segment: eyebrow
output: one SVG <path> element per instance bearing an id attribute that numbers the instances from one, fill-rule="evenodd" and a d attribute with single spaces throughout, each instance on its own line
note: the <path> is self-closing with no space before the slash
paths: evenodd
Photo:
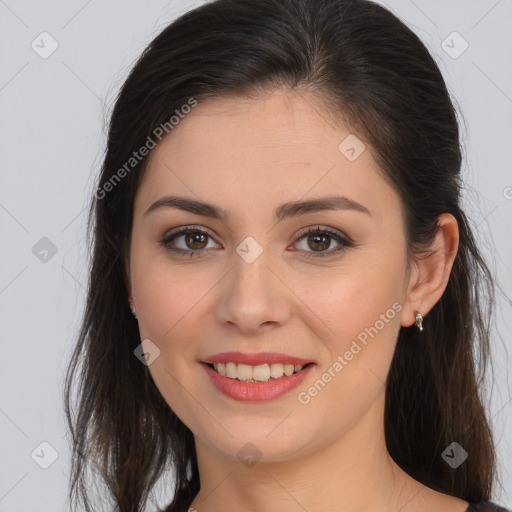
<path id="1" fill-rule="evenodd" d="M 344 196 L 336 195 L 302 201 L 296 201 L 285 203 L 278 207 L 273 214 L 276 221 L 282 221 L 288 218 L 297 217 L 309 213 L 327 210 L 349 210 L 361 212 L 371 216 L 370 212 L 366 207 L 355 201 Z M 209 203 L 203 201 L 185 197 L 177 196 L 166 196 L 159 199 L 148 207 L 144 215 L 145 216 L 158 209 L 165 208 L 173 208 L 199 215 L 209 217 L 223 221 L 227 220 L 229 215 L 224 209 Z"/>

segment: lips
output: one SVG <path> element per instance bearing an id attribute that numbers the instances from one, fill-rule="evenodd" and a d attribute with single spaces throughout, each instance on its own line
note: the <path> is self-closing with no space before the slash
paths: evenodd
<path id="1" fill-rule="evenodd" d="M 261 402 L 275 399 L 287 393 L 298 386 L 306 377 L 316 364 L 309 360 L 283 354 L 275 353 L 246 354 L 238 352 L 230 352 L 215 355 L 207 358 L 201 364 L 214 387 L 219 391 L 230 398 L 240 401 Z M 234 378 L 226 375 L 229 371 L 228 366 L 235 367 L 241 366 L 243 375 L 239 375 Z M 273 367 L 281 367 L 280 377 L 276 378 L 268 377 L 268 370 Z M 253 375 L 256 379 L 250 378 L 244 373 L 252 368 L 258 367 L 258 372 L 266 371 L 266 374 Z M 283 368 L 288 367 L 292 370 L 297 370 L 293 373 L 287 372 L 283 375 Z M 222 367 L 222 371 L 226 370 L 224 375 L 215 370 L 220 366 Z"/>
<path id="2" fill-rule="evenodd" d="M 221 375 L 211 368 L 206 364 L 201 364 L 209 379 L 214 388 L 229 398 L 242 402 L 263 402 L 273 400 L 285 395 L 300 385 L 316 365 L 309 364 L 297 373 L 266 382 L 244 382 Z"/>

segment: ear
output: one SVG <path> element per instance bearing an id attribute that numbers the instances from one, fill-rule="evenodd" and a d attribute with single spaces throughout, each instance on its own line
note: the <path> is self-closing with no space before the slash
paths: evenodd
<path id="1" fill-rule="evenodd" d="M 445 213 L 438 217 L 438 228 L 432 244 L 425 255 L 420 255 L 412 264 L 401 316 L 401 325 L 407 327 L 415 324 L 415 314 L 419 311 L 424 317 L 438 301 L 445 291 L 458 249 L 459 243 L 459 236 L 458 223 L 453 215 Z"/>

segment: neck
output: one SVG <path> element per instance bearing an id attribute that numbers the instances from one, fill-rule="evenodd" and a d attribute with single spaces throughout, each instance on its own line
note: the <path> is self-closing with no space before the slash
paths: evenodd
<path id="1" fill-rule="evenodd" d="M 228 506 L 230 510 L 257 512 L 267 512 L 272 509 L 317 512 L 328 510 L 342 510 L 348 512 L 382 512 L 386 510 L 399 510 L 419 492 L 423 486 L 409 477 L 394 463 L 386 449 L 383 420 L 383 400 L 380 400 L 363 418 L 341 437 L 313 452 L 307 452 L 307 446 L 282 461 L 265 461 L 264 457 L 254 465 L 249 467 L 236 458 L 225 456 L 196 438 L 196 449 L 201 485 L 201 489 L 191 505 L 198 512 L 224 512 Z"/>

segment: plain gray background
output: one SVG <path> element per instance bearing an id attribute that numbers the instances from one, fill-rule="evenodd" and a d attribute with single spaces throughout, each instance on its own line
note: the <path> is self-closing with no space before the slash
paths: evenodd
<path id="1" fill-rule="evenodd" d="M 153 0 L 139 1 L 51 1 L 0 0 L 0 160 L 1 164 L 0 219 L 2 234 L 0 297 L 2 344 L 0 400 L 0 512 L 68 510 L 66 499 L 69 469 L 69 452 L 61 400 L 63 376 L 79 326 L 87 280 L 86 213 L 105 145 L 105 124 L 115 96 L 132 64 L 150 40 L 175 17 L 202 2 Z M 512 180 L 510 151 L 512 136 L 512 0 L 388 0 L 385 4 L 416 32 L 432 52 L 465 119 L 468 129 L 461 125 L 466 157 L 464 176 L 468 187 L 467 208 L 504 293 L 498 296 L 497 333 L 493 339 L 496 364 L 496 378 L 489 405 L 500 457 L 501 480 L 493 499 L 512 509 L 512 426 L 511 359 L 507 351 L 511 340 Z M 163 488 L 152 499 L 163 506 L 170 498 Z"/>

